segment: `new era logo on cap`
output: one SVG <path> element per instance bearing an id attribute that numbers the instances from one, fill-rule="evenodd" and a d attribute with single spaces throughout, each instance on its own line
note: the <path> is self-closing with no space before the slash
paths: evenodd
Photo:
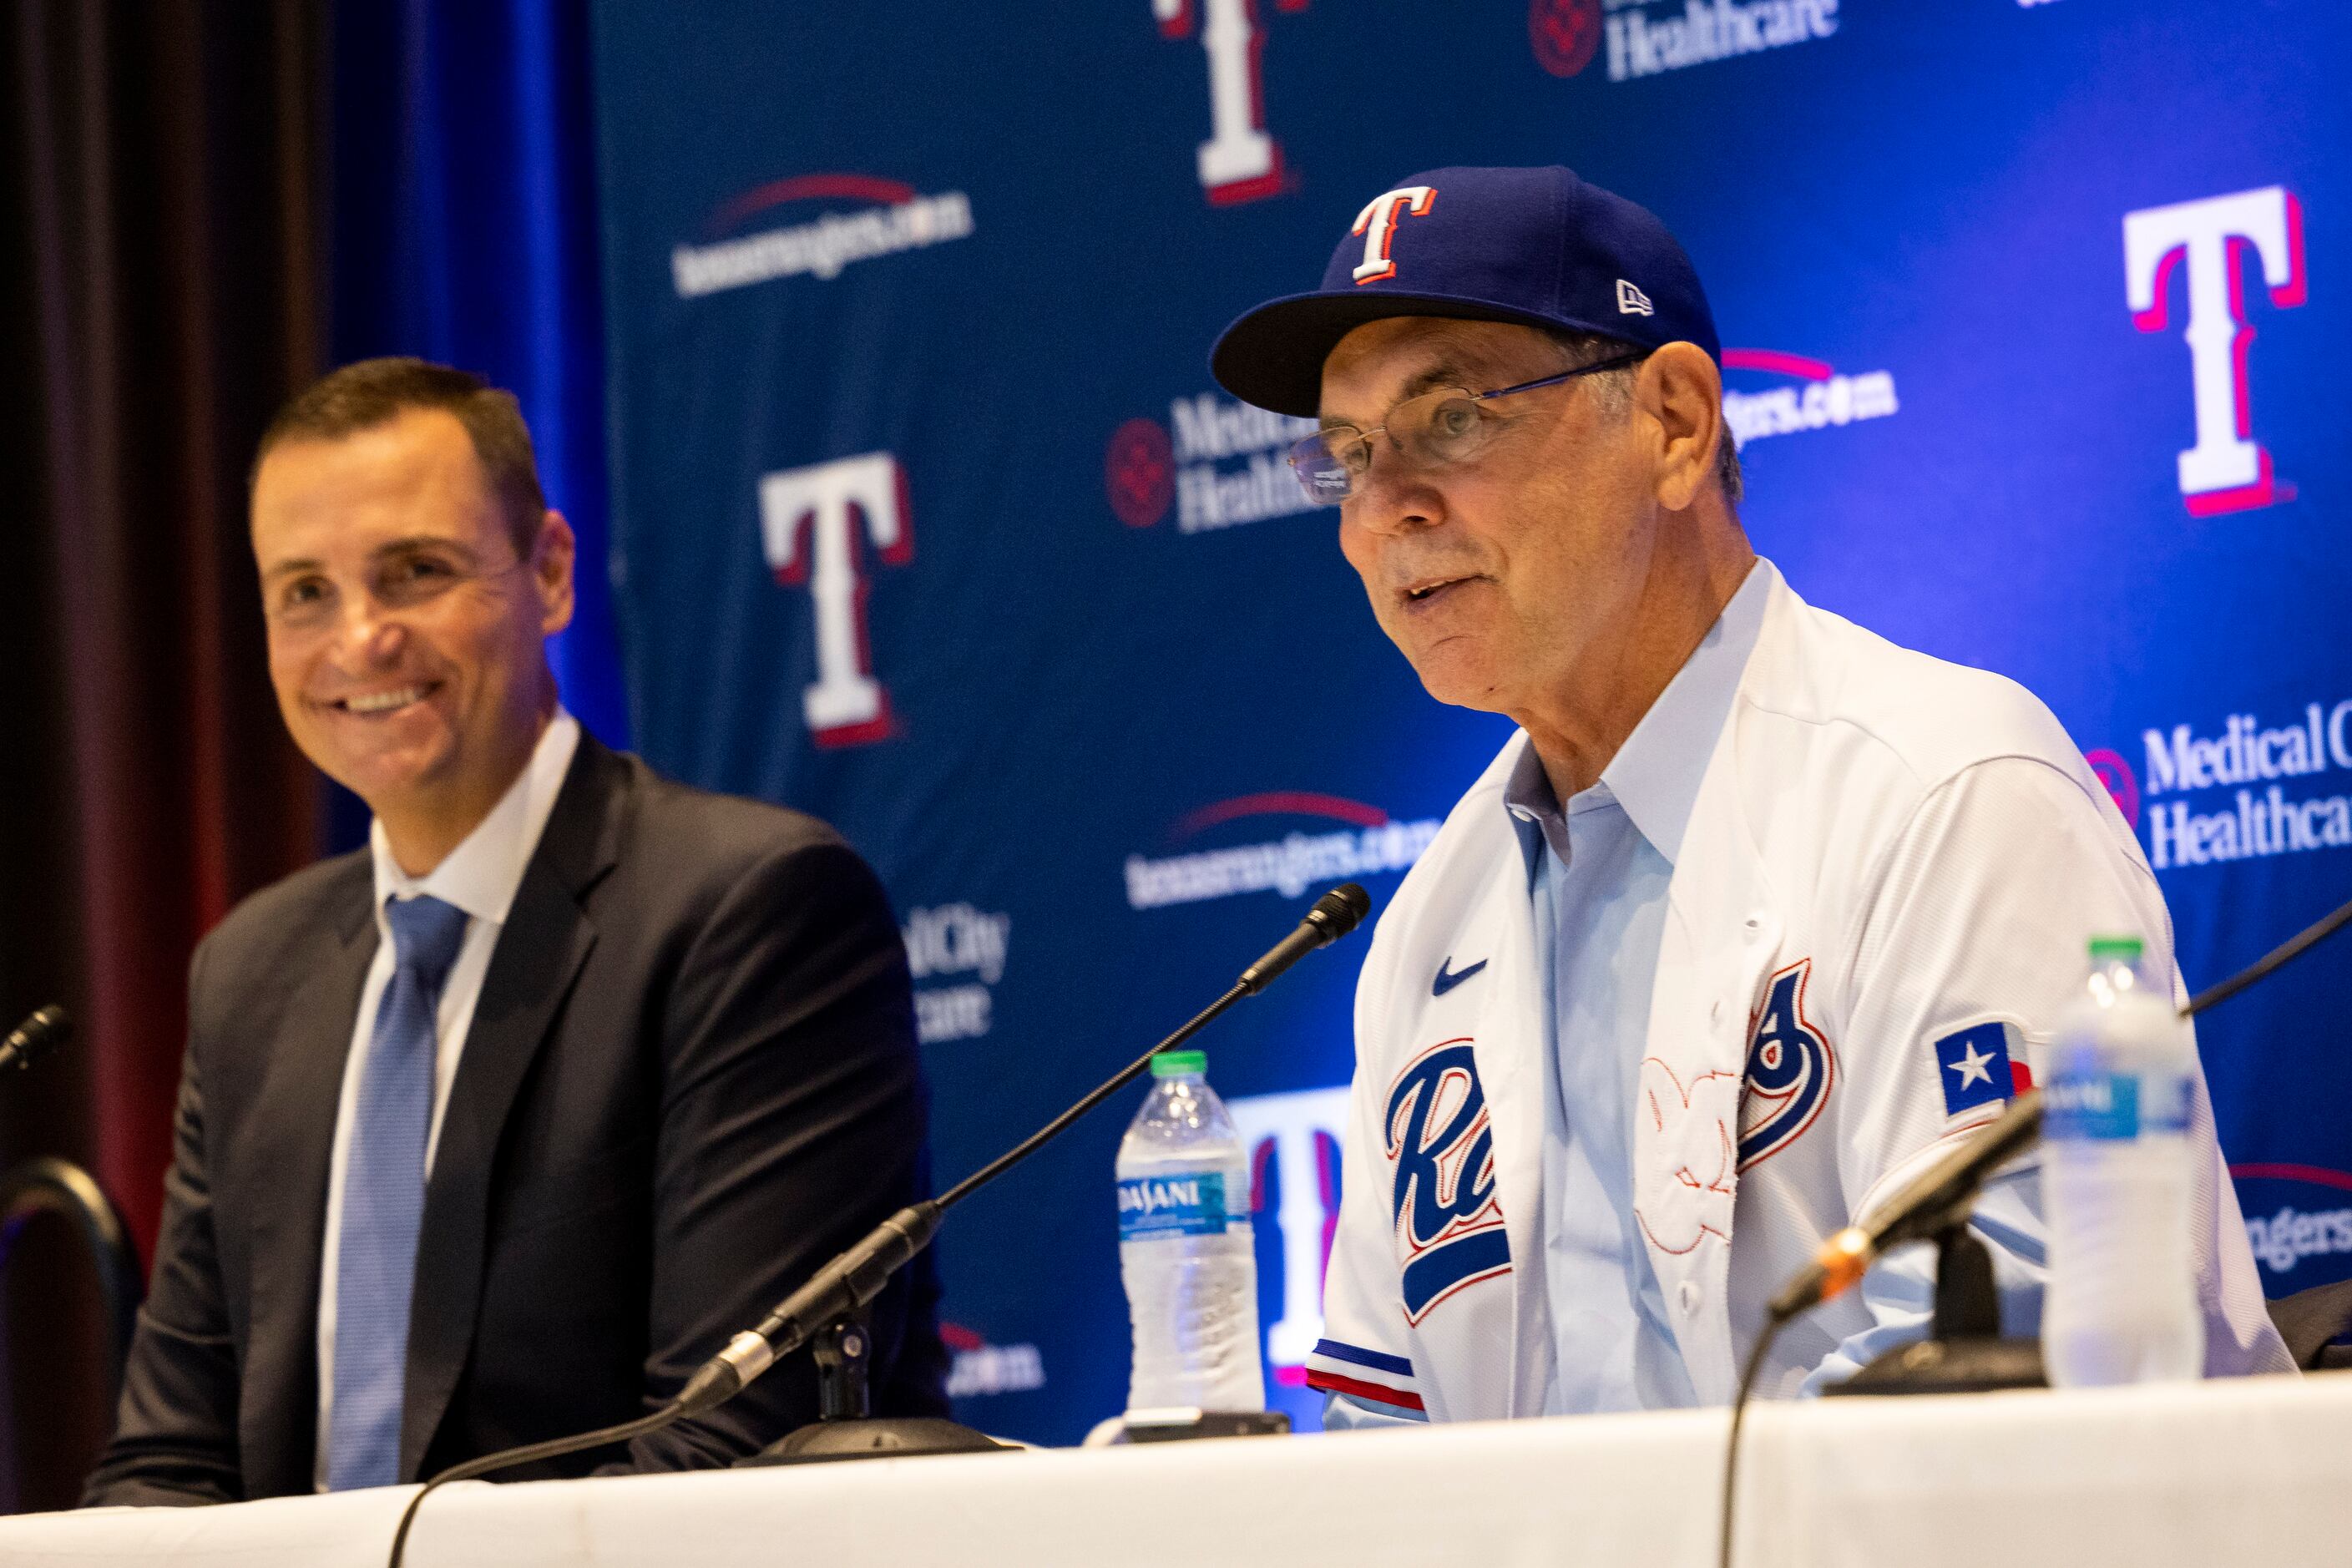
<path id="1" fill-rule="evenodd" d="M 1226 390 L 1246 402 L 1284 414 L 1311 417 L 1318 414 L 1323 361 L 1349 331 L 1370 321 L 1401 315 L 1487 321 L 1616 340 L 1642 352 L 1676 342 L 1693 342 L 1719 362 L 1720 349 L 1709 307 L 1689 258 L 1656 216 L 1558 166 L 1537 168 L 1446 167 L 1408 176 L 1361 206 L 1331 254 L 1320 289 L 1272 300 L 1240 317 L 1222 336 L 1212 356 L 1212 373 Z"/>

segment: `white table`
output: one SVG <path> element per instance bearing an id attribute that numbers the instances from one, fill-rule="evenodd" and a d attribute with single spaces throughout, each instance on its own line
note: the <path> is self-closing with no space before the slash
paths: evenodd
<path id="1" fill-rule="evenodd" d="M 1038 1568 L 1256 1563 L 1423 1568 L 1444 1563 L 1712 1565 L 1725 1415 L 1710 1411 L 1487 1425 L 1419 1431 L 887 1461 L 739 1472 L 444 1489 L 423 1509 L 407 1560 L 417 1568 L 654 1565 L 1020 1564 Z M 1757 1409 L 1742 1460 L 1740 1568 L 1983 1568 L 2352 1564 L 2352 1374 L 2079 1394 L 1822 1402 Z M 161 1563 L 370 1568 L 380 1563 L 410 1488 L 199 1510 L 126 1510 L 0 1520 L 0 1563 L 24 1568 Z M 1209 1534 L 1162 1533 L 1178 1503 L 1197 1504 Z"/>

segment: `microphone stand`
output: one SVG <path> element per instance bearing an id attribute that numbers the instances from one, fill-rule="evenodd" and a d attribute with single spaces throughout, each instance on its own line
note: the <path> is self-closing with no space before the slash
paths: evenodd
<path id="1" fill-rule="evenodd" d="M 1948 1215 L 1925 1237 L 1937 1247 L 1936 1290 L 1928 1337 L 1883 1352 L 1847 1380 L 1822 1388 L 1823 1396 L 1969 1393 L 2048 1386 L 2039 1336 L 2003 1338 L 1990 1252 L 1968 1226 L 1972 1205 Z"/>
<path id="2" fill-rule="evenodd" d="M 821 1418 L 744 1462 L 750 1464 L 1005 1449 L 1006 1446 L 949 1420 L 924 1418 L 867 1418 L 865 1370 L 871 1345 L 862 1314 L 894 1273 L 930 1243 L 946 1211 L 1025 1159 L 1113 1093 L 1146 1071 L 1156 1055 L 1181 1046 L 1243 998 L 1258 993 L 1307 953 L 1350 933 L 1370 909 L 1370 896 L 1360 886 L 1348 882 L 1323 894 L 1290 934 L 1251 965 L 1222 996 L 1024 1141 L 940 1196 L 904 1207 L 819 1270 L 772 1311 L 757 1329 L 740 1334 L 693 1374 L 670 1402 L 630 1422 L 493 1453 L 450 1467 L 431 1478 L 409 1500 L 393 1539 L 388 1568 L 401 1568 L 406 1542 L 422 1501 L 443 1484 L 635 1439 L 722 1405 L 780 1359 L 812 1342 L 821 1371 Z"/>
<path id="3" fill-rule="evenodd" d="M 1884 1352 L 1850 1379 L 1822 1390 L 1825 1396 L 1979 1392 L 2048 1386 L 2038 1337 L 2003 1338 L 1989 1250 L 1967 1226 L 1973 1203 L 1953 1210 L 1924 1233 L 1938 1248 L 1935 1310 L 1927 1339 Z M 2181 1018 L 2192 1017 L 2242 992 L 2352 921 L 2352 903 L 2347 903 L 2239 973 L 2196 995 L 2179 1011 Z"/>
<path id="4" fill-rule="evenodd" d="M 1999 1339 L 1998 1299 L 1992 1286 L 1990 1253 L 1966 1227 L 1978 1191 L 1973 1184 L 1954 1196 L 1923 1232 L 1939 1247 L 1935 1319 L 1928 1340 L 1885 1353 L 1844 1384 L 1825 1387 L 1822 1395 L 1977 1391 L 2048 1385 L 2038 1340 Z M 1732 1564 L 1738 1458 L 1745 1415 L 1757 1377 L 1774 1341 L 1790 1321 L 1827 1296 L 1818 1290 L 1799 1297 L 1784 1287 L 1783 1298 L 1771 1307 L 1743 1366 L 1733 1404 L 1720 1498 L 1718 1563 L 1723 1568 Z M 2231 977 L 2193 996 L 2178 1013 L 2187 1019 L 2236 995 L 2352 922 L 2352 902 L 2347 902 Z M 1987 1140 L 2017 1117 L 2014 1130 L 2039 1136 L 2039 1089 L 2030 1090 L 2003 1116 L 1977 1133 Z"/>
<path id="5" fill-rule="evenodd" d="M 811 1343 L 819 1375 L 820 1416 L 817 1422 L 798 1428 L 758 1453 L 737 1461 L 737 1468 L 964 1452 L 1006 1451 L 1012 1447 L 950 1420 L 935 1417 L 871 1417 L 866 1374 L 872 1348 L 862 1305 L 834 1315 Z M 1147 1071 L 1155 1056 L 1179 1047 L 1251 992 L 1239 982 L 1209 1006 L 1104 1082 L 1029 1139 L 954 1186 L 929 1206 L 942 1212 L 1018 1163 L 1100 1102 Z"/>

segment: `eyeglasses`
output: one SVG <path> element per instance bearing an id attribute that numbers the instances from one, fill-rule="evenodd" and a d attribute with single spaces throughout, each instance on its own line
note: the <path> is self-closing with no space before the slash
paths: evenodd
<path id="1" fill-rule="evenodd" d="M 1396 404 L 1382 425 L 1365 431 L 1350 426 L 1332 426 L 1289 446 L 1288 461 L 1310 500 L 1319 506 L 1337 506 L 1359 494 L 1372 457 L 1371 437 L 1386 432 L 1391 444 L 1416 468 L 1438 468 L 1468 460 L 1490 441 L 1503 421 L 1480 406 L 1492 400 L 1622 367 L 1645 356 L 1633 351 L 1546 377 L 1477 394 L 1456 388 L 1439 388 Z"/>

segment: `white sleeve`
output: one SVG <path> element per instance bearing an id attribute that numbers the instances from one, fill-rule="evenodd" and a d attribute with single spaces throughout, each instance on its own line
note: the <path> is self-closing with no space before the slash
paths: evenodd
<path id="1" fill-rule="evenodd" d="M 1977 1058 L 2005 1038 L 2038 1083 L 2057 1021 L 2084 981 L 2086 939 L 2102 932 L 2141 936 L 2151 973 L 2173 974 L 2171 928 L 2159 890 L 2112 807 L 2060 768 L 2029 757 L 2001 757 L 1970 766 L 1934 789 L 1885 852 L 1855 922 L 1847 1022 L 1849 1079 L 1841 1173 L 1850 1215 L 1864 1215 L 1937 1152 L 1998 1113 L 2005 1100 L 1963 1086 Z M 2200 1072 L 2191 1133 L 2206 1146 L 2195 1194 L 2199 1285 L 2208 1321 L 2208 1374 L 2288 1370 L 2288 1358 L 2267 1317 L 2242 1222 L 2216 1141 Z M 2043 1236 L 2036 1165 L 2030 1156 L 1988 1193 L 1973 1227 L 1991 1246 L 2008 1331 L 2025 1334 L 2038 1325 Z M 1807 1383 L 1813 1385 L 1922 1331 L 1931 1302 L 1932 1256 L 1923 1248 L 1883 1261 L 1864 1282 L 1874 1324 L 1840 1346 Z M 1988 1043 L 1960 1050 L 1962 1037 Z"/>
<path id="2" fill-rule="evenodd" d="M 1383 1403 L 1376 1403 L 1343 1394 L 1332 1393 L 1327 1394 L 1322 1419 L 1325 1431 L 1360 1431 L 1412 1427 L 1427 1424 L 1426 1414 L 1404 1409 Z"/>
<path id="3" fill-rule="evenodd" d="M 1383 1423 L 1356 1419 L 1349 1409 L 1410 1422 L 1427 1419 L 1423 1385 L 1413 1365 L 1394 1247 L 1381 1111 L 1374 1004 L 1370 1000 L 1387 967 L 1376 935 L 1374 952 L 1368 956 L 1359 985 L 1356 1006 L 1357 1066 L 1350 1090 L 1349 1123 L 1342 1152 L 1340 1206 L 1324 1281 L 1324 1333 L 1305 1363 L 1307 1384 L 1327 1394 L 1326 1426 L 1349 1428 Z"/>

